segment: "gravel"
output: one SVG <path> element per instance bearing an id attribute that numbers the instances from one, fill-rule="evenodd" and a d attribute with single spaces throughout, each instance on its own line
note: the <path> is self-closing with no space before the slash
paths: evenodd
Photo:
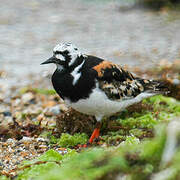
<path id="1" fill-rule="evenodd" d="M 21 140 L 17 140 L 13 138 L 10 138 L 6 141 L 4 143 L 2 139 L 0 139 L 0 170 L 1 174 L 12 176 L 15 176 L 18 172 L 18 165 L 22 163 L 23 161 L 27 160 L 31 160 L 37 157 L 38 157 L 45 152 L 50 149 L 50 147 L 48 144 L 48 140 L 43 138 L 35 137 L 26 137 L 24 136 Z M 51 147 L 51 149 L 55 150 L 61 154 L 63 154 L 67 153 L 67 150 L 56 145 L 57 146 Z"/>

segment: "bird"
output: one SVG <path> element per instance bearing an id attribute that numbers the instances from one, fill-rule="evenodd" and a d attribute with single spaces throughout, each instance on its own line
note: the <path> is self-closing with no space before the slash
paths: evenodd
<path id="1" fill-rule="evenodd" d="M 54 47 L 53 52 L 53 56 L 48 59 L 40 64 L 45 64 L 54 63 L 57 67 L 55 71 L 52 76 L 52 84 L 55 90 L 60 97 L 64 100 L 66 104 L 74 109 L 79 112 L 85 114 L 95 116 L 97 121 L 96 126 L 89 140 L 89 144 L 92 144 L 96 138 L 98 138 L 100 134 L 101 124 L 101 120 L 123 110 L 129 106 L 138 103 L 144 99 L 158 94 L 163 94 L 168 91 L 167 87 L 160 81 L 156 80 L 149 80 L 134 76 L 133 74 L 126 70 L 121 66 L 110 61 L 91 55 L 82 52 L 78 47 L 71 43 L 59 43 Z"/>

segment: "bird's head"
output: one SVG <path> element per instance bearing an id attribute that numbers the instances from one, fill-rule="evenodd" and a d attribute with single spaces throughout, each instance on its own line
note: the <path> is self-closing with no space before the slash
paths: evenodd
<path id="1" fill-rule="evenodd" d="M 53 56 L 49 58 L 49 59 L 42 63 L 40 64 L 45 64 L 54 63 L 60 68 L 67 68 L 74 65 L 78 59 L 80 59 L 85 56 L 76 46 L 70 43 L 61 43 L 57 45 L 56 45 L 53 50 Z"/>

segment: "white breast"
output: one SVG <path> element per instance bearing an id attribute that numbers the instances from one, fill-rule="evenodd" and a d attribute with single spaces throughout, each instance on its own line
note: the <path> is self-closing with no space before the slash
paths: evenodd
<path id="1" fill-rule="evenodd" d="M 79 101 L 75 103 L 71 103 L 69 100 L 65 100 L 66 103 L 73 108 L 78 111 L 85 114 L 97 116 L 96 117 L 97 120 L 101 120 L 101 118 L 105 116 L 109 116 L 117 112 L 121 111 L 132 104 L 140 102 L 143 99 L 152 96 L 156 94 L 144 93 L 142 93 L 135 98 L 127 100 L 117 101 L 115 101 L 108 99 L 105 93 L 97 87 L 93 90 L 93 91 L 89 98 L 80 100 Z"/>

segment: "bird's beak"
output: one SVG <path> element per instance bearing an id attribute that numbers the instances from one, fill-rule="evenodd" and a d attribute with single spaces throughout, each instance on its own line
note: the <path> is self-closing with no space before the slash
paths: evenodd
<path id="1" fill-rule="evenodd" d="M 44 62 L 40 64 L 42 65 L 45 64 L 53 63 L 56 63 L 56 58 L 53 56 L 51 57 Z"/>

